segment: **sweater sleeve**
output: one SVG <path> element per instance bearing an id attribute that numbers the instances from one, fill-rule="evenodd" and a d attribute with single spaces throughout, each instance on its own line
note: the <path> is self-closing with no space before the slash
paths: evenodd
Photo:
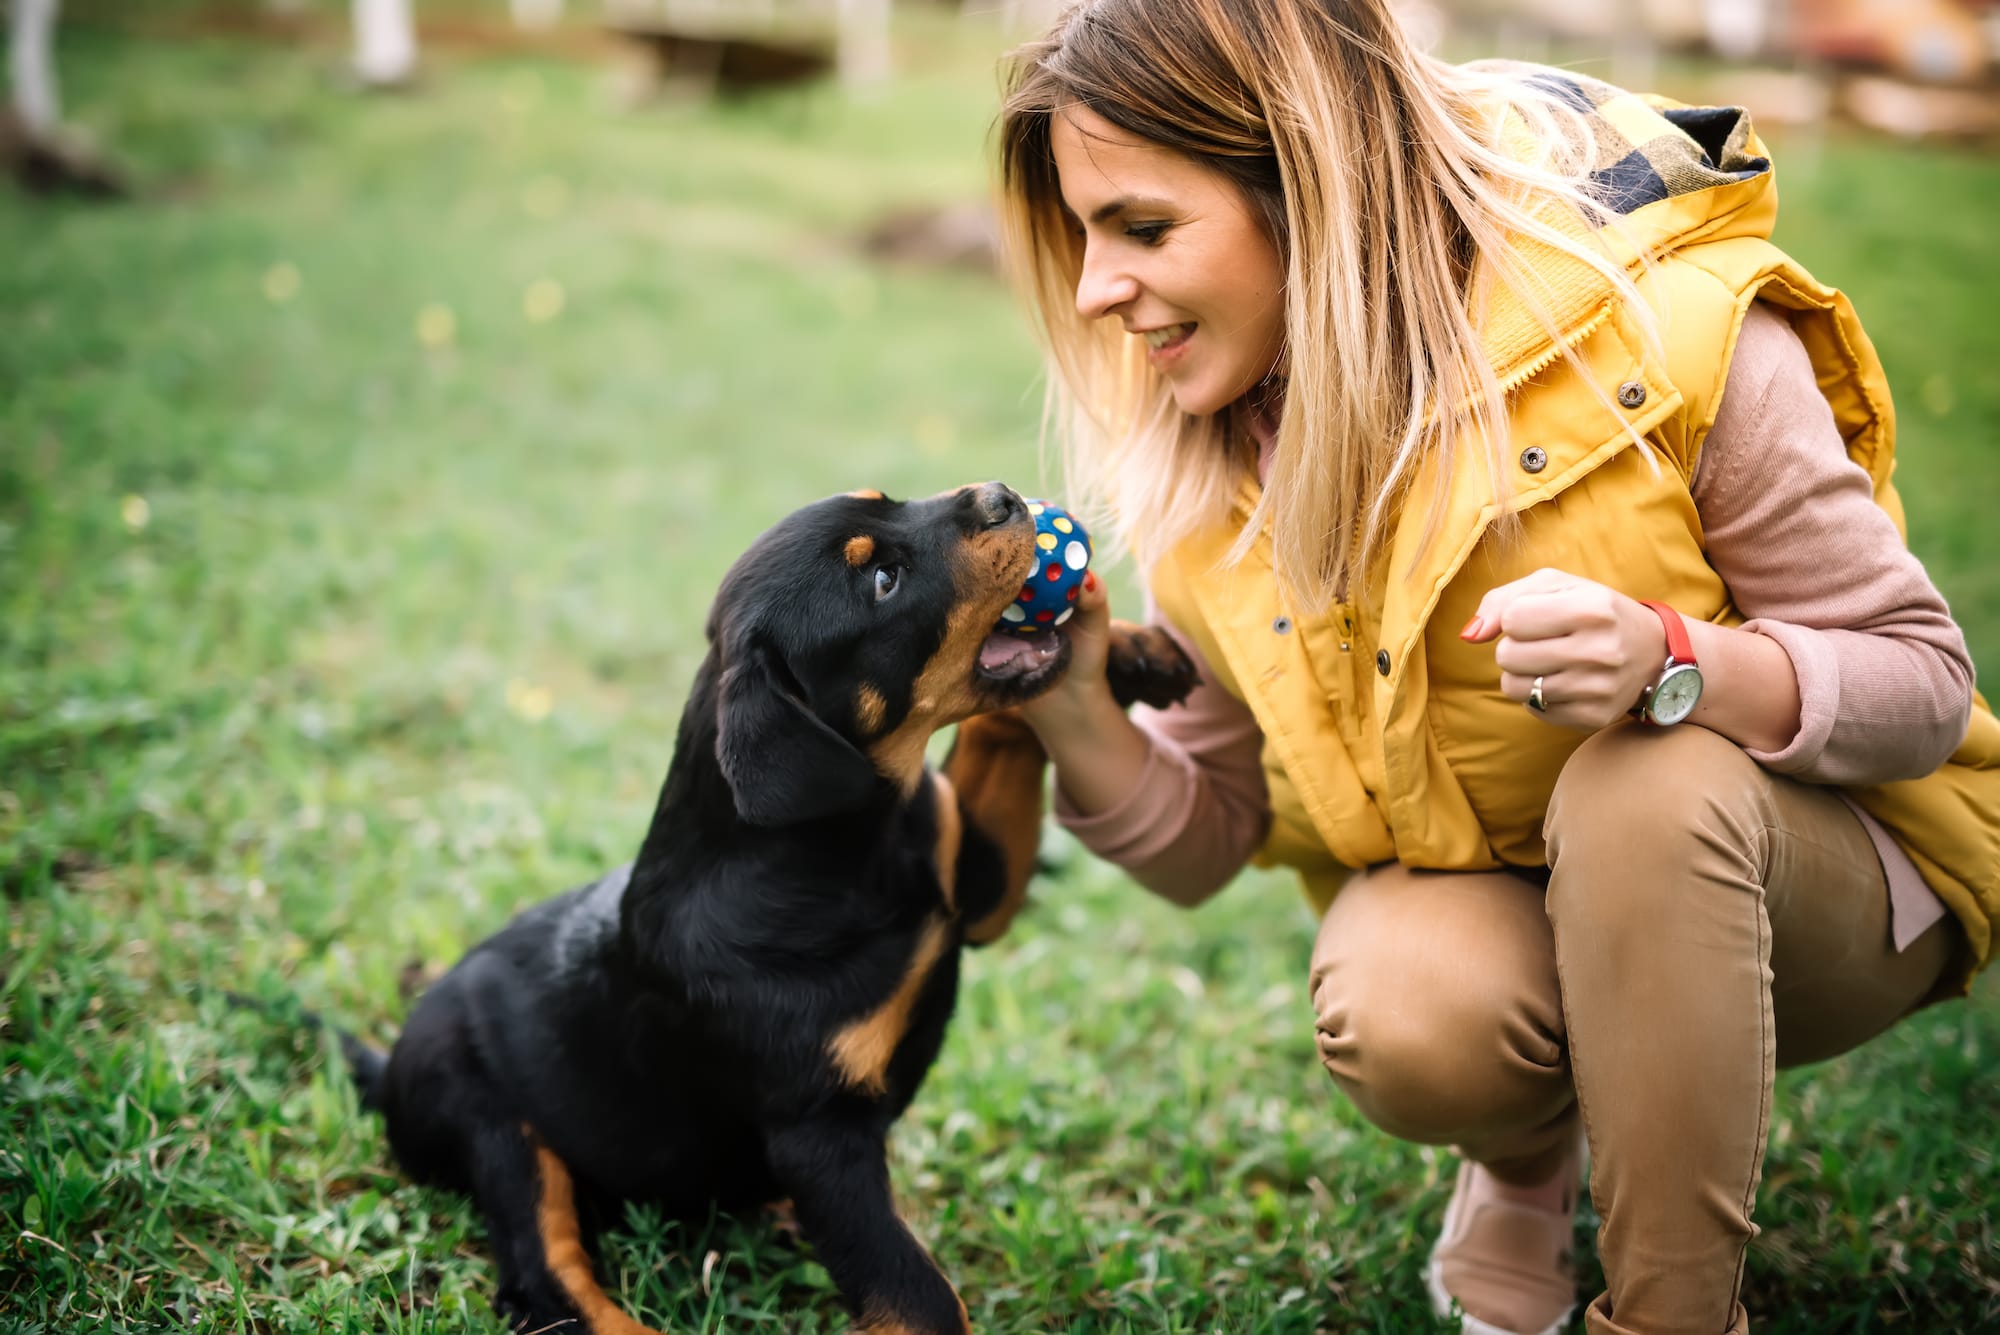
<path id="1" fill-rule="evenodd" d="M 1974 677 L 1967 646 L 1942 597 L 1874 497 L 1871 479 L 1849 456 L 1802 342 L 1782 314 L 1758 304 L 1744 321 L 1718 413 L 1700 456 L 1691 491 L 1704 528 L 1708 558 L 1749 620 L 1744 628 L 1779 642 L 1797 671 L 1802 706 L 1800 731 L 1782 751 L 1748 753 L 1768 768 L 1810 782 L 1850 786 L 1925 776 L 1943 763 L 1961 742 L 1969 725 Z"/>
<path id="2" fill-rule="evenodd" d="M 1261 845 L 1271 818 L 1262 767 L 1262 734 L 1249 708 L 1223 689 L 1189 640 L 1148 604 L 1148 619 L 1167 630 L 1196 663 L 1203 681 L 1182 705 L 1162 711 L 1135 705 L 1131 717 L 1148 741 L 1149 751 L 1141 775 L 1121 802 L 1089 815 L 1078 810 L 1057 783 L 1055 805 L 1058 821 L 1094 854 L 1122 867 L 1138 883 L 1178 905 L 1193 907 L 1229 883 Z"/>

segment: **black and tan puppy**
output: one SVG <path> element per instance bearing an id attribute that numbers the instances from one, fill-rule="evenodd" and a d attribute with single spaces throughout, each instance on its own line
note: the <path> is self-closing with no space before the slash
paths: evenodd
<path id="1" fill-rule="evenodd" d="M 396 1158 L 417 1179 L 472 1193 L 486 1217 L 501 1284 L 495 1303 L 521 1330 L 588 1329 L 596 1335 L 644 1331 L 609 1300 L 591 1276 L 589 1221 L 616 1217 L 622 1201 L 650 1202 L 679 1217 L 792 1200 L 798 1222 L 866 1331 L 941 1333 L 968 1329 L 957 1293 L 894 1212 L 884 1138 L 936 1057 L 956 995 L 960 946 L 994 939 L 1021 905 L 1039 837 L 1045 755 L 1008 708 L 1052 685 L 1067 664 L 1064 640 L 986 642 L 1034 562 L 1034 523 L 1014 492 L 992 483 L 910 503 L 864 492 L 811 504 L 764 533 L 724 579 L 656 813 L 634 863 L 527 911 L 476 948 L 421 998 L 388 1058 L 349 1044 L 366 1102 L 383 1112 Z M 1120 698 L 1166 703 L 1193 686 L 1191 667 L 1163 633 L 1119 627 L 1111 672 Z M 924 763 L 931 733 L 956 722 L 960 733 L 941 774 Z"/>

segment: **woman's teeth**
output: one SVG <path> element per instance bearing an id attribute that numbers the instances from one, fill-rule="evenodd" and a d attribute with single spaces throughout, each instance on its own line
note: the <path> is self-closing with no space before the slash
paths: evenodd
<path id="1" fill-rule="evenodd" d="M 1158 350 L 1180 340 L 1194 330 L 1192 321 L 1145 332 L 1143 337 L 1150 349 Z"/>

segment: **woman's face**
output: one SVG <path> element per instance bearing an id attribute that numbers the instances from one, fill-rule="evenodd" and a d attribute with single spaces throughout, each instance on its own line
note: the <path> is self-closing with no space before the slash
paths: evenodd
<path id="1" fill-rule="evenodd" d="M 1089 109 L 1074 105 L 1056 113 L 1051 124 L 1052 145 L 1063 201 L 1084 242 L 1084 260 L 1076 294 L 1076 310 L 1086 319 L 1117 318 L 1128 334 L 1145 341 L 1149 361 L 1166 379 L 1180 409 L 1194 415 L 1211 414 L 1232 402 L 1276 369 L 1284 342 L 1284 263 L 1236 185 L 1191 158 L 1120 130 Z"/>

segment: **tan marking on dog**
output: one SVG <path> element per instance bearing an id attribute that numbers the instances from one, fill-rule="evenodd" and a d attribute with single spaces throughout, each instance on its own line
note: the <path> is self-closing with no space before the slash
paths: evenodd
<path id="1" fill-rule="evenodd" d="M 864 566 L 872 559 L 875 551 L 875 541 L 871 536 L 859 535 L 849 539 L 844 548 L 845 559 L 850 566 L 857 568 Z"/>
<path id="2" fill-rule="evenodd" d="M 537 1143 L 536 1152 L 540 1183 L 536 1221 L 546 1264 L 594 1335 L 665 1335 L 627 1316 L 599 1286 L 583 1243 L 575 1208 L 572 1182 L 565 1165 L 550 1149 Z"/>
<path id="3" fill-rule="evenodd" d="M 863 734 L 872 734 L 880 727 L 886 714 L 887 702 L 881 693 L 872 686 L 864 684 L 857 693 L 856 706 L 856 721 Z"/>
<path id="4" fill-rule="evenodd" d="M 853 1328 L 855 1335 L 930 1335 L 929 1331 L 921 1330 L 896 1317 L 881 1313 L 878 1309 L 871 1307 Z M 960 1297 L 959 1302 L 960 1318 L 964 1335 L 971 1335 L 972 1331 L 969 1316 Z"/>
<path id="5" fill-rule="evenodd" d="M 941 778 L 951 782 L 963 816 L 1000 847 L 1006 868 L 1002 898 L 986 916 L 965 925 L 964 938 L 971 944 L 984 945 L 1001 936 L 1024 904 L 1039 845 L 1045 804 L 1046 755 L 1039 740 L 1015 709 L 977 715 L 962 722 Z"/>
<path id="6" fill-rule="evenodd" d="M 885 494 L 878 489 L 860 489 L 846 493 L 850 498 L 862 500 L 880 500 L 885 499 Z"/>
<path id="7" fill-rule="evenodd" d="M 997 610 L 989 616 L 985 607 L 961 602 L 951 613 L 941 645 L 912 685 L 911 703 L 903 722 L 869 749 L 878 771 L 896 782 L 906 797 L 913 793 L 922 777 L 928 740 L 939 728 L 975 712 L 977 701 L 973 671 L 978 650 L 998 618 Z"/>
<path id="8" fill-rule="evenodd" d="M 901 725 L 869 749 L 878 771 L 897 783 L 906 797 L 913 793 L 923 774 L 926 746 L 935 731 L 988 708 L 973 674 L 979 648 L 998 623 L 1002 610 L 1015 599 L 1036 561 L 1033 530 L 1010 533 L 995 531 L 982 533 L 964 542 L 956 559 L 959 602 L 950 615 L 940 646 L 913 684 L 911 707 Z"/>
<path id="9" fill-rule="evenodd" d="M 954 785 L 950 779 L 941 773 L 934 776 L 934 786 L 938 832 L 934 855 L 937 875 L 947 911 L 957 913 L 956 886 L 957 865 L 963 840 L 963 822 Z"/>
<path id="10" fill-rule="evenodd" d="M 828 1051 L 838 1071 L 848 1085 L 877 1096 L 886 1092 L 887 1066 L 903 1038 L 919 994 L 948 942 L 947 920 L 935 916 L 926 923 L 906 973 L 894 992 L 871 1012 L 841 1028 L 829 1041 Z"/>

